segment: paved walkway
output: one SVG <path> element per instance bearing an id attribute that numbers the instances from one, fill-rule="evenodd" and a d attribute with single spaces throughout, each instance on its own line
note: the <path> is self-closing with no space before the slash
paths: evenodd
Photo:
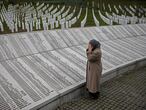
<path id="1" fill-rule="evenodd" d="M 99 99 L 97 100 L 93 100 L 82 97 L 81 99 L 63 104 L 60 108 L 56 109 L 59 110 L 146 110 L 146 67 L 135 71 L 136 72 L 132 72 L 126 73 L 121 77 L 117 77 L 102 84 L 101 87 L 101 95 Z"/>

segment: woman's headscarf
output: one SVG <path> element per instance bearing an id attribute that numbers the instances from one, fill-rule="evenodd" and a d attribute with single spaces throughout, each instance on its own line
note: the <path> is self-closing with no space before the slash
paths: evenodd
<path id="1" fill-rule="evenodd" d="M 101 46 L 100 42 L 94 39 L 92 39 L 92 41 L 91 39 L 89 43 L 93 46 L 93 47 L 92 51 L 96 49 L 96 48 L 100 48 L 100 44 Z"/>

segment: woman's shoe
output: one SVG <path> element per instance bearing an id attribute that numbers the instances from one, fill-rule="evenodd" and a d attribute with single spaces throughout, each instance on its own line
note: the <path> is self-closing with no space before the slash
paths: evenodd
<path id="1" fill-rule="evenodd" d="M 100 97 L 100 92 L 98 92 L 96 93 L 98 98 Z"/>
<path id="2" fill-rule="evenodd" d="M 89 91 L 89 95 L 90 99 L 96 100 L 97 98 L 98 100 L 97 93 L 90 93 Z"/>

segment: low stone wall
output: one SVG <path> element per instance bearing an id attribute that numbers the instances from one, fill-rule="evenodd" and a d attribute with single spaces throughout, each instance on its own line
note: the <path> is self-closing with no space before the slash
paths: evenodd
<path id="1" fill-rule="evenodd" d="M 72 87 L 67 88 L 61 92 L 60 92 L 58 96 L 57 96 L 53 99 L 48 102 L 48 105 L 47 103 L 43 105 L 41 105 L 42 107 L 37 110 L 53 110 L 58 109 L 56 108 L 66 102 L 68 102 L 80 97 L 84 94 L 85 90 L 85 80 L 81 82 L 77 84 L 72 86 Z M 134 61 L 132 61 L 128 63 L 120 65 L 119 66 L 112 69 L 104 72 L 102 76 L 101 83 L 105 83 L 104 82 L 109 80 L 120 75 L 122 75 L 127 72 L 129 71 L 133 71 L 143 67 L 146 66 L 146 59 L 145 57 L 143 58 L 137 59 Z M 35 110 L 35 109 L 36 108 L 32 109 Z"/>

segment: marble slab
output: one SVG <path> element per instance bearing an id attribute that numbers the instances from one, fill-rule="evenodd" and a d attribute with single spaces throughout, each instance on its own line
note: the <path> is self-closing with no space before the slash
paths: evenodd
<path id="1" fill-rule="evenodd" d="M 87 64 L 86 50 L 88 42 L 92 39 L 96 39 L 101 42 L 103 73 L 104 76 L 105 71 L 111 70 L 124 65 L 135 61 L 141 58 L 146 57 L 146 31 L 145 29 L 146 25 L 142 24 L 137 25 L 132 25 L 104 27 L 75 28 L 74 29 L 62 30 L 40 31 L 34 32 L 14 34 L 10 34 L 0 35 L 0 100 L 3 105 L 0 105 L 0 109 L 25 110 L 32 109 L 36 109 L 49 103 L 55 99 L 59 98 L 63 91 L 67 91 L 73 87 L 77 86 L 77 84 L 81 83 L 85 80 L 86 74 L 86 62 Z"/>

